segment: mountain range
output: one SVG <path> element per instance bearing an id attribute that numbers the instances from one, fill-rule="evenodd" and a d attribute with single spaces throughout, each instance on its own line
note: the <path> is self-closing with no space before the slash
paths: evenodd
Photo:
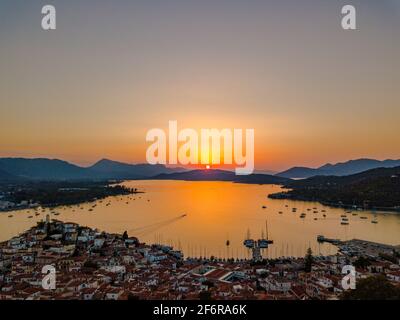
<path id="1" fill-rule="evenodd" d="M 41 158 L 32 159 L 20 158 L 0 158 L 0 181 L 10 181 L 27 179 L 34 180 L 81 180 L 146 179 L 150 178 L 157 179 L 183 180 L 198 181 L 204 180 L 225 181 L 231 181 L 251 183 L 285 183 L 290 179 L 307 178 L 317 176 L 345 176 L 354 174 L 377 168 L 385 167 L 389 168 L 400 166 L 400 160 L 386 160 L 382 161 L 370 159 L 360 159 L 334 164 L 327 164 L 318 168 L 299 167 L 295 167 L 275 175 L 260 173 L 255 173 L 249 176 L 236 176 L 233 171 L 215 170 L 189 170 L 182 168 L 170 168 L 163 165 L 135 164 L 131 164 L 114 161 L 106 159 L 102 159 L 93 165 L 88 167 L 82 167 L 62 160 Z"/>
<path id="2" fill-rule="evenodd" d="M 400 211 L 400 166 L 392 168 L 378 168 L 365 171 L 356 174 L 344 176 L 318 176 L 297 180 L 292 180 L 284 186 L 287 186 L 290 190 L 286 192 L 269 195 L 270 198 L 276 198 L 280 199 L 285 198 L 298 200 L 317 201 L 328 204 L 365 207 L 395 210 Z"/>
<path id="3" fill-rule="evenodd" d="M 167 174 L 161 174 L 149 179 L 162 180 L 173 180 L 196 181 L 230 181 L 240 183 L 263 184 L 283 184 L 288 183 L 292 180 L 286 178 L 265 174 L 237 175 L 232 171 L 228 171 L 212 169 L 213 170 L 195 170 L 184 172 L 173 173 Z"/>
<path id="4" fill-rule="evenodd" d="M 346 162 L 333 164 L 328 163 L 318 168 L 300 167 L 294 167 L 285 171 L 276 174 L 276 176 L 295 179 L 300 179 L 307 178 L 315 176 L 343 176 L 355 174 L 365 171 L 377 168 L 391 168 L 395 167 L 400 166 L 400 160 L 385 160 L 381 161 L 373 159 L 359 159 L 355 160 L 351 160 Z"/>
<path id="5" fill-rule="evenodd" d="M 43 180 L 81 180 L 128 179 L 142 179 L 164 173 L 182 172 L 186 169 L 179 168 L 168 168 L 163 165 L 135 164 L 130 164 L 122 163 L 106 159 L 101 160 L 90 167 L 81 167 L 62 160 L 41 158 L 32 159 L 20 158 L 0 158 L 0 179 L 5 181 L 22 179 Z"/>

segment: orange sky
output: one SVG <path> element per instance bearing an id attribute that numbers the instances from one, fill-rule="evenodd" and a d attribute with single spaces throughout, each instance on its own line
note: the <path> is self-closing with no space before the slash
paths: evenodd
<path id="1" fill-rule="evenodd" d="M 361 13 L 358 31 L 344 31 L 339 27 L 341 2 L 305 1 L 301 7 L 290 0 L 256 2 L 248 4 L 232 1 L 207 1 L 184 3 L 173 0 L 167 2 L 121 2 L 97 1 L 94 11 L 92 2 L 72 3 L 55 0 L 57 11 L 62 13 L 55 32 L 43 32 L 37 19 L 41 4 L 29 3 L 23 6 L 9 2 L 0 4 L 0 36 L 2 53 L 0 57 L 0 156 L 44 157 L 59 158 L 86 166 L 104 157 L 132 163 L 145 161 L 147 130 L 157 127 L 166 128 L 169 120 L 177 120 L 180 128 L 255 128 L 255 157 L 257 169 L 282 170 L 294 165 L 319 166 L 325 163 L 364 157 L 381 159 L 400 158 L 400 68 L 399 7 L 397 1 L 353 1 Z"/>

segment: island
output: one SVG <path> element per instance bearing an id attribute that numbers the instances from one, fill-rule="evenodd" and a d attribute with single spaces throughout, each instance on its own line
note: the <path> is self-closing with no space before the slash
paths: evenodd
<path id="1" fill-rule="evenodd" d="M 309 201 L 316 201 L 329 206 L 349 208 L 356 208 L 385 211 L 400 211 L 400 166 L 393 168 L 379 168 L 370 170 L 356 174 L 347 176 L 317 176 L 300 180 L 293 180 L 285 184 L 287 191 L 282 192 L 269 195 L 268 197 L 272 199 L 287 199 Z"/>
<path id="2" fill-rule="evenodd" d="M 119 181 L 24 181 L 24 183 L 15 182 L 13 183 L 4 183 L 0 184 L 0 211 L 20 210 L 24 209 L 40 207 L 53 207 L 67 205 L 74 205 L 99 200 L 111 196 L 118 196 L 139 193 L 143 193 L 136 189 L 126 187 L 120 184 Z"/>

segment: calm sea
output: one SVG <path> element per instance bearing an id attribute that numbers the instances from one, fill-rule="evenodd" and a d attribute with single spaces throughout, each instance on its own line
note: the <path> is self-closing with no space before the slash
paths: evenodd
<path id="1" fill-rule="evenodd" d="M 127 181 L 124 185 L 137 188 L 146 193 L 127 196 L 111 197 L 95 203 L 85 204 L 79 206 L 61 207 L 51 210 L 61 214 L 56 216 L 48 209 L 36 216 L 33 210 L 28 210 L 0 213 L 0 241 L 6 240 L 29 228 L 48 214 L 60 220 L 70 221 L 109 232 L 122 232 L 127 230 L 130 235 L 139 237 L 143 241 L 150 243 L 161 243 L 171 245 L 182 250 L 188 256 L 249 257 L 250 252 L 242 244 L 249 231 L 251 238 L 257 240 L 263 236 L 275 241 L 267 250 L 263 250 L 263 257 L 296 256 L 303 256 L 309 246 L 315 254 L 334 254 L 337 248 L 329 244 L 319 244 L 316 240 L 317 235 L 346 240 L 355 238 L 395 245 L 400 245 L 400 214 L 392 213 L 376 213 L 369 211 L 356 211 L 349 213 L 342 209 L 326 207 L 317 203 L 285 200 L 272 200 L 267 198 L 268 194 L 281 191 L 280 186 L 272 185 L 253 185 L 224 182 L 149 181 Z M 341 225 L 342 215 L 346 215 L 350 225 Z M 306 213 L 305 218 L 300 218 L 301 213 Z M 373 218 L 377 220 L 377 224 L 372 223 Z M 295 213 L 292 208 L 298 208 Z"/>

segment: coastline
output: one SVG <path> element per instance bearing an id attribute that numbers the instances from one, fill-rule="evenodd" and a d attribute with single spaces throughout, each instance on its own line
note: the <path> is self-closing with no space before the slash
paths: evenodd
<path id="1" fill-rule="evenodd" d="M 23 185 L 18 184 L 7 186 L 3 186 L 0 191 L 8 195 L 0 199 L 0 203 L 2 202 L 4 207 L 0 207 L 0 214 L 13 211 L 33 210 L 37 211 L 40 208 L 56 208 L 62 206 L 75 206 L 93 202 L 104 199 L 111 196 L 120 196 L 124 195 L 145 193 L 135 188 L 128 188 L 121 184 L 125 181 L 85 182 L 50 182 L 38 181 Z M 39 199 L 46 195 L 48 198 L 49 192 L 54 199 L 53 202 L 45 203 Z"/>
<path id="2" fill-rule="evenodd" d="M 393 207 L 389 208 L 383 207 L 367 207 L 367 208 L 355 205 L 346 204 L 337 202 L 330 202 L 324 201 L 320 199 L 313 199 L 305 197 L 291 195 L 289 192 L 281 192 L 267 195 L 269 199 L 278 200 L 290 200 L 295 201 L 312 202 L 316 202 L 320 204 L 328 207 L 345 209 L 359 211 L 373 211 L 377 212 L 399 214 L 400 212 L 400 207 Z"/>

